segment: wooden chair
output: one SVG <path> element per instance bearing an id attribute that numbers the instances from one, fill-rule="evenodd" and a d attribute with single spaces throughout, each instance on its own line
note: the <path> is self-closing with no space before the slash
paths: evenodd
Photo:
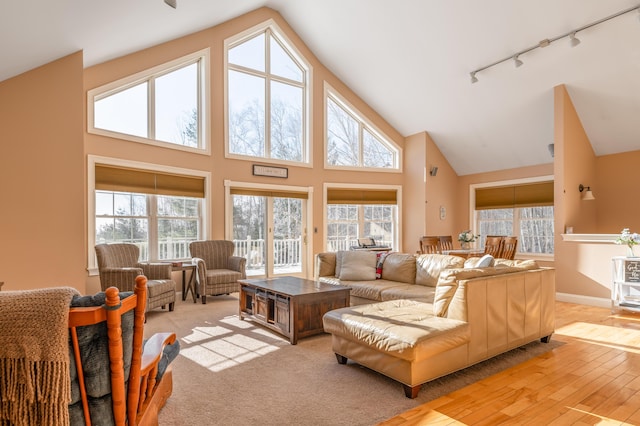
<path id="1" fill-rule="evenodd" d="M 423 236 L 420 240 L 420 254 L 436 254 L 440 253 L 439 248 L 439 237 L 435 236 Z"/>
<path id="2" fill-rule="evenodd" d="M 485 242 L 484 253 L 492 255 L 495 258 L 499 258 L 502 252 L 502 248 L 503 236 L 487 236 Z"/>
<path id="3" fill-rule="evenodd" d="M 165 346 L 176 342 L 176 335 L 172 333 L 157 333 L 150 337 L 143 346 L 145 306 L 147 298 L 146 277 L 138 276 L 133 294 L 121 300 L 118 289 L 112 286 L 105 291 L 106 300 L 103 306 L 71 307 L 69 313 L 70 345 L 72 349 L 72 387 L 74 376 L 79 388 L 84 424 L 91 425 L 92 414 L 95 404 L 95 395 L 87 395 L 87 384 L 93 377 L 85 373 L 84 361 L 97 362 L 96 353 L 101 351 L 92 346 L 93 353 L 82 353 L 95 339 L 96 328 L 89 328 L 99 324 L 106 328 L 107 337 L 108 361 L 105 366 L 98 364 L 99 368 L 110 372 L 110 383 L 113 419 L 116 425 L 158 425 L 158 412 L 172 393 L 172 374 L 171 367 L 165 365 L 166 369 L 157 381 L 158 372 Z M 125 377 L 126 365 L 130 365 L 129 376 Z M 72 420 L 79 416 L 71 414 L 72 424 L 78 423 Z"/>
<path id="4" fill-rule="evenodd" d="M 514 236 L 505 236 L 502 241 L 502 247 L 501 251 L 500 258 L 513 260 L 515 256 L 517 249 L 518 237 Z"/>
<path id="5" fill-rule="evenodd" d="M 446 250 L 453 250 L 453 241 L 452 236 L 448 235 L 450 236 L 439 236 L 439 249 L 440 253 L 441 253 Z"/>

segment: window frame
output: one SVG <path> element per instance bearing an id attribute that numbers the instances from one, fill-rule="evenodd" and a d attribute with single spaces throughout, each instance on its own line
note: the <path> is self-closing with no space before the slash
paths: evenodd
<path id="1" fill-rule="evenodd" d="M 402 148 L 383 132 L 378 127 L 356 108 L 350 103 L 336 90 L 326 81 L 324 87 L 323 105 L 324 125 L 324 148 L 323 152 L 325 169 L 361 171 L 369 172 L 373 171 L 387 173 L 397 173 L 403 171 L 403 152 Z M 358 123 L 358 137 L 359 149 L 362 154 L 364 140 L 364 130 L 368 131 L 390 150 L 395 153 L 394 158 L 395 162 L 393 167 L 386 168 L 380 167 L 348 166 L 332 165 L 328 163 L 328 150 L 329 146 L 328 135 L 328 100 L 330 99 L 337 104 L 353 119 Z M 364 156 L 361 155 L 360 162 L 362 162 Z"/>
<path id="2" fill-rule="evenodd" d="M 311 64 L 299 51 L 272 18 L 224 40 L 224 136 L 225 158 L 235 159 L 254 162 L 258 161 L 302 167 L 312 167 L 313 161 L 313 152 L 311 140 L 311 133 L 313 70 Z M 303 84 L 297 87 L 302 87 L 303 98 L 302 107 L 302 161 L 287 160 L 268 157 L 250 156 L 231 152 L 229 136 L 229 74 L 231 70 L 245 73 L 250 75 L 265 76 L 265 110 L 269 112 L 270 98 L 269 81 L 285 82 L 294 81 L 278 76 L 274 77 L 266 71 L 262 72 L 229 63 L 229 50 L 259 35 L 269 31 L 273 34 L 269 37 L 265 37 L 265 64 L 269 63 L 269 39 L 275 35 L 275 39 L 303 71 Z M 265 114 L 265 152 L 270 152 L 270 115 Z"/>
<path id="3" fill-rule="evenodd" d="M 402 220 L 403 214 L 402 185 L 367 185 L 357 184 L 335 183 L 323 183 L 323 244 L 322 246 L 325 251 L 328 250 L 328 192 L 332 189 L 341 189 L 356 190 L 360 189 L 371 190 L 387 190 L 396 192 L 396 203 L 395 232 L 394 239 L 392 243 L 392 248 L 399 250 L 403 245 L 403 231 Z M 358 222 L 359 232 L 361 225 L 364 230 L 364 216 L 359 213 Z M 361 204 L 363 213 L 365 205 L 378 205 L 371 202 L 371 204 Z"/>
<path id="4" fill-rule="evenodd" d="M 87 91 L 87 133 L 134 142 L 201 154 L 210 154 L 211 150 L 210 136 L 211 132 L 210 127 L 210 58 L 209 47 L 179 58 L 125 77 Z M 155 105 L 155 92 L 154 81 L 158 78 L 195 63 L 198 63 L 198 137 L 199 147 L 190 147 L 174 143 L 94 127 L 94 102 L 146 82 L 149 84 L 147 100 L 147 125 L 150 131 L 154 121 Z"/>
<path id="5" fill-rule="evenodd" d="M 554 181 L 554 175 L 547 175 L 535 177 L 517 179 L 502 181 L 496 181 L 469 185 L 469 216 L 470 220 L 469 227 L 475 235 L 478 233 L 478 220 L 475 207 L 476 202 L 475 195 L 475 190 L 479 188 L 486 188 L 532 183 L 539 183 L 543 182 Z M 525 254 L 527 258 L 531 259 L 547 261 L 553 261 L 555 254 L 555 243 L 554 246 L 554 254 L 540 253 L 523 253 L 517 252 L 516 256 Z M 514 211 L 513 222 L 514 229 L 520 229 L 520 214 L 514 210 L 518 207 L 513 207 Z M 557 231 L 554 226 L 554 238 Z M 554 204 L 554 220 L 555 218 L 555 202 Z"/>
<path id="6" fill-rule="evenodd" d="M 209 208 L 211 197 L 211 173 L 199 170 L 187 169 L 163 165 L 147 163 L 101 156 L 89 155 L 87 161 L 87 269 L 90 276 L 98 275 L 97 261 L 95 253 L 96 238 L 95 169 L 97 164 L 116 166 L 159 172 L 167 172 L 184 175 L 204 178 L 205 197 L 200 204 L 200 217 L 201 235 L 203 239 L 208 239 L 209 231 Z M 152 225 L 156 228 L 153 232 L 157 233 L 157 222 L 153 222 L 158 220 L 156 214 L 154 219 L 147 210 L 147 215 L 149 222 L 149 239 L 152 231 Z M 147 209 L 149 209 L 149 197 L 147 197 Z"/>

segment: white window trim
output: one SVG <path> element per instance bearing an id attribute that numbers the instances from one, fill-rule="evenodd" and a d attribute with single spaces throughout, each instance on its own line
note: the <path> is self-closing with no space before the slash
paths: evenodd
<path id="1" fill-rule="evenodd" d="M 322 243 L 323 251 L 327 249 L 328 221 L 327 222 L 328 211 L 327 194 L 329 189 L 340 188 L 344 189 L 395 190 L 396 192 L 397 220 L 397 226 L 395 238 L 392 247 L 398 247 L 397 251 L 401 251 L 400 247 L 403 247 L 402 228 L 402 213 L 402 185 L 386 185 L 382 184 L 378 185 L 366 184 L 327 183 L 323 183 L 323 221 L 324 225 L 323 230 L 323 239 Z"/>
<path id="2" fill-rule="evenodd" d="M 403 173 L 403 149 L 399 146 L 389 137 L 383 132 L 360 111 L 356 108 L 348 101 L 335 89 L 328 83 L 328 82 L 324 81 L 323 111 L 324 121 L 323 126 L 324 130 L 323 132 L 324 148 L 323 153 L 325 169 L 357 171 L 391 173 Z M 375 136 L 396 150 L 397 163 L 395 167 L 389 168 L 346 166 L 342 166 L 330 165 L 327 160 L 328 142 L 328 126 L 327 101 L 330 96 L 343 108 L 358 122 L 360 126 L 364 124 Z"/>
<path id="3" fill-rule="evenodd" d="M 475 189 L 481 188 L 512 185 L 521 184 L 543 182 L 554 181 L 554 175 L 544 175 L 546 176 L 541 176 L 500 181 L 495 181 L 469 185 L 469 229 L 471 229 L 474 234 L 477 234 L 477 230 L 475 216 Z M 554 261 L 554 254 L 531 254 L 527 253 L 527 259 L 550 261 Z M 554 210 L 554 217 L 555 215 L 555 208 Z"/>
<path id="4" fill-rule="evenodd" d="M 225 234 L 225 239 L 233 241 L 233 231 L 232 227 L 233 219 L 233 203 L 231 197 L 231 188 L 238 188 L 256 189 L 268 191 L 307 193 L 306 220 L 306 228 L 303 232 L 303 236 L 305 236 L 307 241 L 306 258 L 305 269 L 303 273 L 307 278 L 311 278 L 313 274 L 313 241 L 315 232 L 312 232 L 313 216 L 313 196 L 314 190 L 313 186 L 304 187 L 300 186 L 252 183 L 240 181 L 224 180 L 225 196 L 225 220 L 224 224 Z"/>
<path id="5" fill-rule="evenodd" d="M 165 63 L 87 91 L 87 129 L 88 133 L 157 146 L 167 148 L 207 155 L 211 153 L 210 137 L 211 133 L 210 92 L 210 50 L 207 48 Z M 98 128 L 94 128 L 94 98 L 108 94 L 112 91 L 118 91 L 127 86 L 134 86 L 147 80 L 151 76 L 157 74 L 164 74 L 180 68 L 201 59 L 198 94 L 199 98 L 199 108 L 201 128 L 199 130 L 199 136 L 204 146 L 200 148 L 189 147 L 181 145 Z"/>
<path id="6" fill-rule="evenodd" d="M 312 108 L 313 102 L 312 94 L 313 78 L 313 68 L 310 63 L 300 52 L 273 19 L 269 19 L 229 38 L 225 39 L 224 44 L 224 124 L 225 158 L 254 162 L 259 161 L 277 164 L 313 168 L 313 147 L 311 141 L 311 132 L 313 112 Z M 306 72 L 304 94 L 305 98 L 303 119 L 304 157 L 301 162 L 286 160 L 242 155 L 229 152 L 229 141 L 228 78 L 229 69 L 228 56 L 229 48 L 265 31 L 269 29 L 276 34 L 288 52 L 293 57 L 295 61 Z"/>
<path id="7" fill-rule="evenodd" d="M 95 214 L 96 210 L 95 201 L 95 165 L 99 164 L 133 168 L 143 170 L 162 172 L 168 172 L 187 176 L 200 177 L 204 178 L 205 196 L 201 206 L 202 238 L 207 239 L 209 234 L 207 225 L 209 222 L 209 217 L 208 208 L 211 197 L 211 173 L 199 170 L 195 170 L 128 160 L 116 158 L 88 155 L 87 164 L 87 245 L 88 250 L 87 255 L 87 269 L 90 276 L 98 275 L 98 271 L 95 250 L 96 241 L 95 236 L 96 219 Z"/>

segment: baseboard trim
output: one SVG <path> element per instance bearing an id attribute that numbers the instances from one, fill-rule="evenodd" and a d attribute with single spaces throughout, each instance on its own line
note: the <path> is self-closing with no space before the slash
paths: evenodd
<path id="1" fill-rule="evenodd" d="M 564 293 L 556 293 L 556 300 L 558 301 L 579 304 L 591 306 L 610 308 L 611 306 L 611 299 L 607 298 L 602 298 L 580 295 Z"/>

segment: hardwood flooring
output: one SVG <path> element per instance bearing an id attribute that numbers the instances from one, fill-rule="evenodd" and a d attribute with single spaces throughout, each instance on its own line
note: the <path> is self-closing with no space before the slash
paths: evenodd
<path id="1" fill-rule="evenodd" d="M 556 330 L 552 338 L 566 344 L 540 356 L 459 390 L 403 413 L 380 424 L 385 426 L 448 425 L 640 425 L 640 314 L 623 311 L 612 313 L 610 309 L 556 302 Z"/>

